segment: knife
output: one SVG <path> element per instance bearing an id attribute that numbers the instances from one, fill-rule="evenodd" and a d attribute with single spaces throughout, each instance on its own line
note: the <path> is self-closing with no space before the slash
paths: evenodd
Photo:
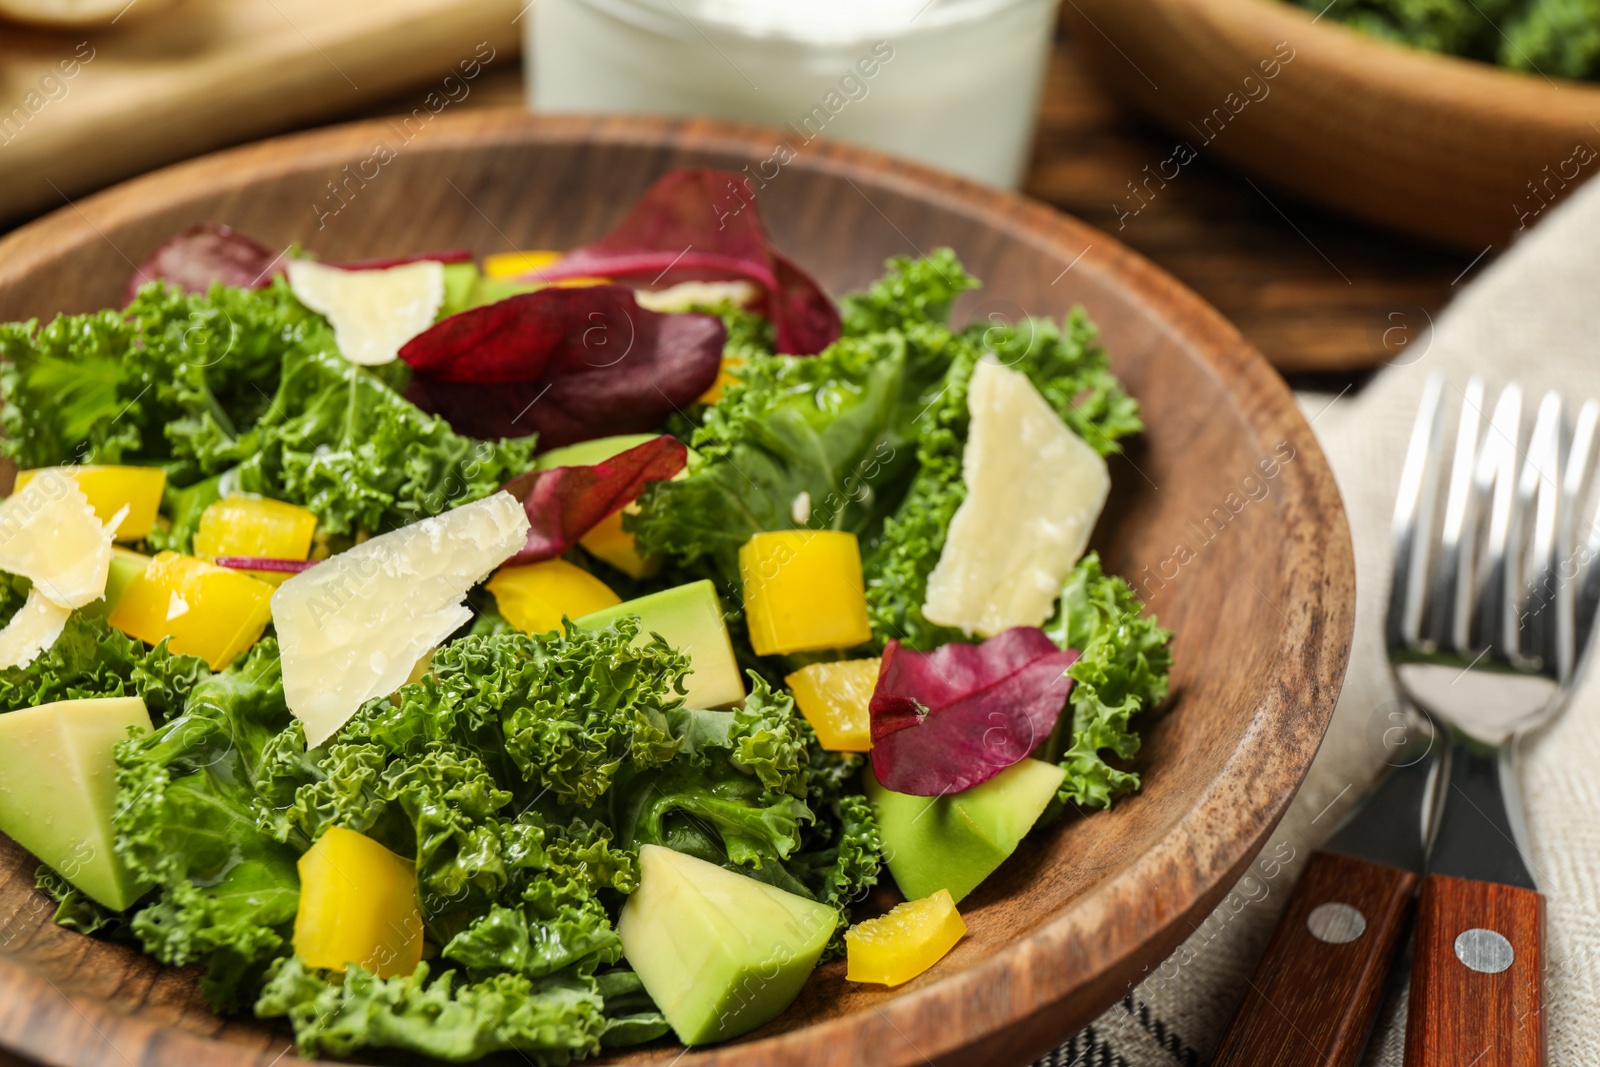
<path id="1" fill-rule="evenodd" d="M 1394 766 L 1360 801 L 1323 847 L 1311 854 L 1249 985 L 1244 1001 L 1217 1049 L 1212 1067 L 1353 1067 L 1368 1041 L 1391 969 L 1405 938 L 1443 792 L 1447 746 L 1434 743 L 1440 732 L 1420 714 L 1402 714 L 1405 724 L 1385 761 Z"/>
<path id="2" fill-rule="evenodd" d="M 1543 1067 L 1545 1026 L 1542 1000 L 1544 901 L 1524 858 L 1527 836 L 1518 807 L 1514 744 L 1499 748 L 1476 745 L 1459 737 L 1450 745 L 1448 795 L 1420 893 L 1406 1035 L 1406 1067 Z"/>

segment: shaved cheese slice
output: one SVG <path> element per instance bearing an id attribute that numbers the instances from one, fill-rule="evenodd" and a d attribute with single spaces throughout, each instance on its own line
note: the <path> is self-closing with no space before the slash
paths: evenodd
<path id="1" fill-rule="evenodd" d="M 110 524 L 102 524 L 76 480 L 59 467 L 39 471 L 23 488 L 0 503 L 0 570 L 28 578 L 43 597 L 62 609 L 77 609 L 103 597 L 111 561 L 114 530 L 126 514 L 126 509 L 119 511 Z"/>
<path id="2" fill-rule="evenodd" d="M 1064 424 L 1026 375 L 985 359 L 976 366 L 969 385 L 970 430 L 963 457 L 963 477 L 968 494 L 952 519 L 940 558 L 929 578 L 923 613 L 930 621 L 986 637 L 1016 626 L 1039 626 L 1049 617 L 1065 578 L 1083 552 L 1109 491 L 1110 477 L 1105 460 Z"/>
<path id="3" fill-rule="evenodd" d="M 722 282 L 706 281 L 688 281 L 659 290 L 634 290 L 635 299 L 641 308 L 662 313 L 686 312 L 698 307 L 714 307 L 726 302 L 738 307 L 748 307 L 760 297 L 762 291 L 752 283 L 735 280 Z"/>
<path id="4" fill-rule="evenodd" d="M 333 327 L 342 356 L 353 363 L 369 367 L 393 361 L 404 344 L 434 324 L 445 295 L 443 264 L 431 260 L 414 262 L 384 269 L 345 270 L 308 260 L 291 260 L 287 265 L 288 281 L 295 296 L 306 306 L 324 315 Z"/>
<path id="5" fill-rule="evenodd" d="M 522 505 L 506 491 L 365 541 L 285 581 L 271 597 L 272 614 L 279 640 L 286 698 L 290 712 L 304 724 L 307 746 L 315 747 L 335 734 L 366 700 L 391 693 L 407 681 L 421 658 L 473 616 L 463 603 L 466 593 L 524 545 L 530 526 Z"/>
<path id="6" fill-rule="evenodd" d="M 60 636 L 73 610 L 56 604 L 42 594 L 38 586 L 31 588 L 24 604 L 0 632 L 0 668 L 23 667 L 28 665 L 42 652 L 50 648 Z"/>

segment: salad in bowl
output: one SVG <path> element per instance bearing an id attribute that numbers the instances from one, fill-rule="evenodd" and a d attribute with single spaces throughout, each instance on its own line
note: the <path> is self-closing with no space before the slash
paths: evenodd
<path id="1" fill-rule="evenodd" d="M 39 859 L 38 882 L 63 927 L 129 942 L 166 965 L 199 965 L 203 995 L 216 1011 L 287 1019 L 302 1055 L 353 1056 L 384 1048 L 459 1063 L 509 1049 L 547 1065 L 672 1036 L 690 1046 L 735 1038 L 780 1016 L 821 961 L 843 956 L 848 981 L 898 985 L 929 971 L 963 936 L 962 902 L 1036 831 L 1136 790 L 1137 715 L 1165 697 L 1170 637 L 1087 546 L 1112 484 L 1106 458 L 1142 426 L 1084 315 L 951 327 L 952 302 L 975 285 L 951 250 L 890 262 L 880 282 L 835 301 L 768 240 L 743 177 L 702 168 L 666 174 L 605 237 L 578 249 L 330 263 L 207 223 L 178 234 L 135 270 L 122 309 L 0 326 L 0 446 L 19 472 L 0 514 L 0 830 Z"/>

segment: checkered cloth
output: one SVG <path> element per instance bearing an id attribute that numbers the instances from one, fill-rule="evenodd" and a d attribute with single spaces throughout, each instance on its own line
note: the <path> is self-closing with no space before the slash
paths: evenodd
<path id="1" fill-rule="evenodd" d="M 1343 494 L 1354 540 L 1357 575 L 1356 628 L 1349 673 L 1329 731 L 1302 790 L 1252 870 L 1174 956 L 1089 1027 L 1037 1063 L 1039 1067 L 1198 1067 L 1206 1062 L 1234 1013 L 1306 856 L 1319 845 L 1376 774 L 1380 760 L 1366 740 L 1369 723 L 1396 697 L 1386 669 L 1380 628 L 1390 571 L 1389 523 L 1403 455 L 1424 380 L 1438 370 L 1458 387 L 1476 373 L 1494 388 L 1515 377 L 1534 398 L 1556 387 L 1572 402 L 1600 396 L 1600 183 L 1592 183 L 1546 217 L 1464 289 L 1430 331 L 1362 387 L 1339 396 L 1305 393 L 1298 398 L 1325 450 Z M 1548 906 L 1546 1002 L 1551 1064 L 1600 1064 L 1600 806 L 1600 669 L 1583 679 L 1566 714 L 1524 743 L 1524 798 L 1533 841 L 1532 865 Z M 1365 1062 L 1368 1067 L 1400 1067 L 1403 1049 L 1405 998 L 1403 988 L 1385 1007 Z"/>

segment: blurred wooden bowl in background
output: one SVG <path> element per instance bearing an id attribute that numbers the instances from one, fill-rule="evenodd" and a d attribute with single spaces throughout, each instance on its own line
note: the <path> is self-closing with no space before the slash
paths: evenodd
<path id="1" fill-rule="evenodd" d="M 1176 153 L 1135 181 L 1129 199 L 1177 178 L 1187 156 L 1213 154 L 1272 185 L 1361 218 L 1425 238 L 1476 250 L 1514 237 L 1600 167 L 1600 85 L 1542 77 L 1381 42 L 1279 0 L 1067 0 L 1062 13 L 1093 69 L 1120 97 L 1174 132 Z"/>

